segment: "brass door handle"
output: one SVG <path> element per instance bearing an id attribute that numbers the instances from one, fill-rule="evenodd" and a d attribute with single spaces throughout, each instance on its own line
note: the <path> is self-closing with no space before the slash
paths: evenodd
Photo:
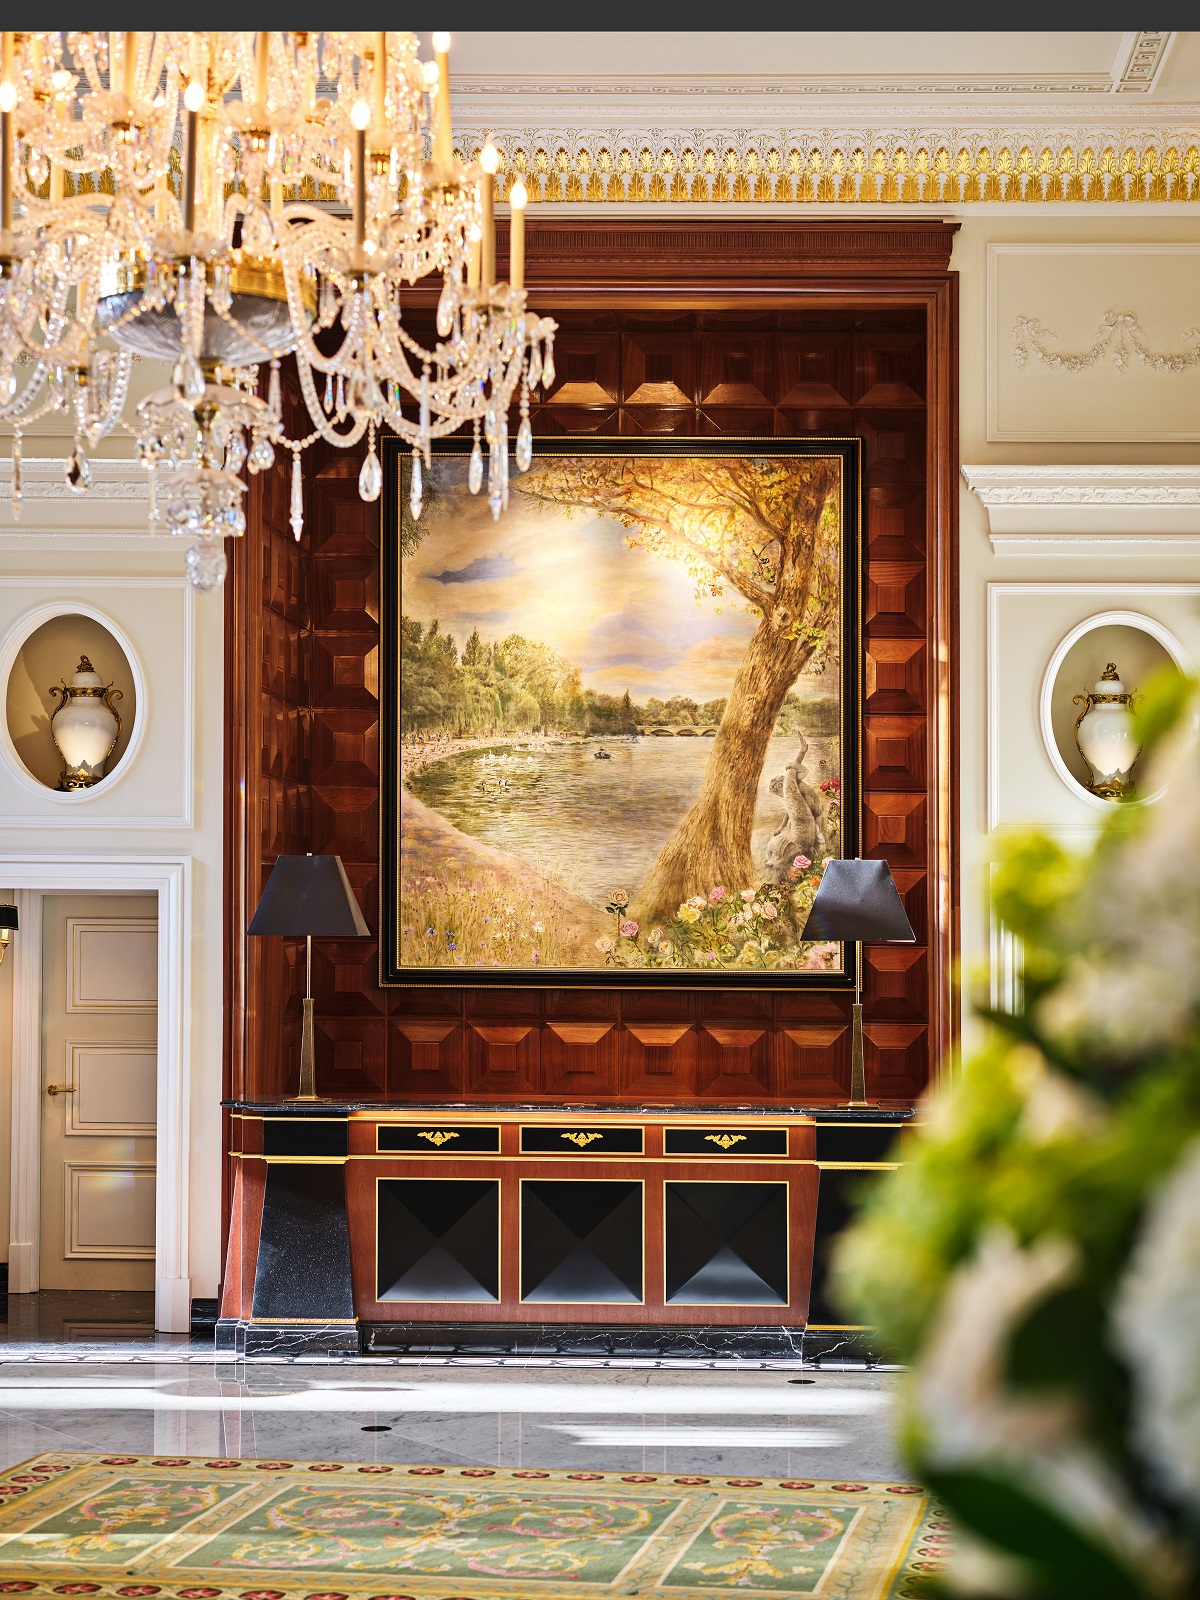
<path id="1" fill-rule="evenodd" d="M 56 1096 L 59 1094 L 70 1094 L 75 1092 L 74 1086 L 68 1086 L 52 1084 L 47 1087 L 47 1094 L 51 1096 Z"/>

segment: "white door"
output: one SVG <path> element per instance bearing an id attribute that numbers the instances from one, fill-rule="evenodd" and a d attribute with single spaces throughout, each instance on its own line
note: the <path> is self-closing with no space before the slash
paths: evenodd
<path id="1" fill-rule="evenodd" d="M 157 897 L 151 894 L 48 895 L 43 902 L 41 1233 L 41 1286 L 46 1289 L 99 1290 L 152 1290 L 154 1286 L 157 1053 Z"/>

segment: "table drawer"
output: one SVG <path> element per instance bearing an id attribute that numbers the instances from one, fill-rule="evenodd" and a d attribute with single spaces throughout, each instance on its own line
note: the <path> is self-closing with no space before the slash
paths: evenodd
<path id="1" fill-rule="evenodd" d="M 577 1123 L 568 1127 L 540 1124 L 522 1126 L 520 1130 L 520 1153 L 527 1155 L 542 1155 L 635 1156 L 644 1154 L 644 1132 L 642 1127 L 625 1125 L 613 1127 L 594 1124 Z"/>
<path id="2" fill-rule="evenodd" d="M 695 1127 L 665 1127 L 664 1132 L 664 1155 L 671 1157 L 713 1157 L 728 1156 L 732 1158 L 786 1156 L 788 1152 L 788 1131 L 786 1127 L 771 1127 L 709 1124 Z"/>
<path id="3" fill-rule="evenodd" d="M 412 1125 L 378 1124 L 376 1149 L 379 1154 L 399 1154 L 457 1156 L 483 1154 L 500 1154 L 500 1125 L 459 1124 L 431 1120 L 427 1123 Z"/>

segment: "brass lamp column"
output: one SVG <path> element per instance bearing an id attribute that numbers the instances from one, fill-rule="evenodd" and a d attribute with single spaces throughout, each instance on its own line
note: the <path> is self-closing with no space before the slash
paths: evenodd
<path id="1" fill-rule="evenodd" d="M 306 939 L 306 982 L 303 1012 L 299 1091 L 293 1100 L 312 1103 L 322 1098 L 315 1093 L 313 1004 L 311 982 L 312 939 L 365 937 L 370 935 L 348 880 L 340 856 L 279 856 L 246 933 L 253 936 L 266 935 Z"/>
<path id="2" fill-rule="evenodd" d="M 915 937 L 887 862 L 880 860 L 828 859 L 800 939 L 855 941 L 855 995 L 852 1013 L 852 1052 L 849 1108 L 865 1108 L 869 1103 L 866 1097 L 861 994 L 862 986 L 862 944 L 869 942 L 915 942 Z"/>

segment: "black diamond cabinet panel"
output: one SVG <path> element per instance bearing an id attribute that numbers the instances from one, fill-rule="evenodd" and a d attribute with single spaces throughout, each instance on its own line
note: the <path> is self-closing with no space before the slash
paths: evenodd
<path id="1" fill-rule="evenodd" d="M 531 1179 L 521 1182 L 521 1300 L 527 1302 L 635 1304 L 643 1302 L 643 1184 L 639 1181 L 542 1180 Z"/>
<path id="2" fill-rule="evenodd" d="M 495 1179 L 418 1178 L 380 1178 L 377 1190 L 377 1274 L 376 1299 L 381 1302 L 496 1302 L 499 1297 L 499 1182 Z"/>
<path id="3" fill-rule="evenodd" d="M 665 1186 L 665 1300 L 668 1305 L 781 1306 L 789 1304 L 787 1183 L 668 1181 Z"/>

